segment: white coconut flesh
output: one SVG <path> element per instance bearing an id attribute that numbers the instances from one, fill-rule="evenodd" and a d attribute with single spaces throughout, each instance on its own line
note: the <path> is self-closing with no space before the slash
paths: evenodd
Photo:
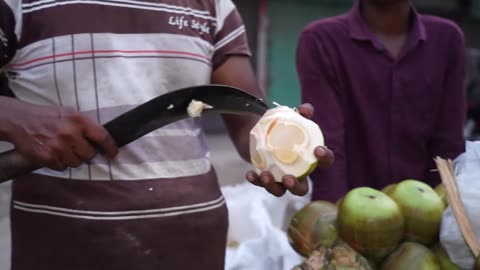
<path id="1" fill-rule="evenodd" d="M 187 108 L 187 114 L 191 117 L 200 117 L 204 109 L 210 109 L 214 108 L 212 106 L 201 101 L 199 101 L 192 99 L 192 100 Z"/>
<path id="2" fill-rule="evenodd" d="M 278 107 L 268 110 L 251 131 L 250 134 L 250 149 L 251 161 L 258 173 L 265 171 L 270 171 L 273 175 L 276 181 L 281 182 L 282 177 L 287 174 L 297 177 L 301 177 L 311 172 L 317 164 L 317 160 L 314 154 L 314 149 L 318 146 L 324 146 L 324 138 L 319 126 L 311 120 L 305 118 L 291 108 L 284 106 L 278 106 Z"/>

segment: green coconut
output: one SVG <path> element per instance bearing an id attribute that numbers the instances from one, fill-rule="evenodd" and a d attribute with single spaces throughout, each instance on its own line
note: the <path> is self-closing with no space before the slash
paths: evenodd
<path id="1" fill-rule="evenodd" d="M 384 187 L 381 191 L 387 194 L 388 194 L 389 191 L 393 189 L 396 185 L 396 182 L 395 184 L 391 184 Z"/>
<path id="2" fill-rule="evenodd" d="M 412 242 L 404 242 L 389 256 L 385 260 L 381 268 L 383 270 L 441 270 L 439 263 L 436 257 L 432 251 L 426 247 L 418 243 Z"/>
<path id="3" fill-rule="evenodd" d="M 289 226 L 287 231 L 289 242 L 292 247 L 296 252 L 305 257 L 309 257 L 313 251 L 320 246 L 331 247 L 334 242 L 338 237 L 336 226 L 337 208 L 335 204 L 325 201 L 316 201 L 309 203 L 295 214 L 290 221 Z"/>
<path id="4" fill-rule="evenodd" d="M 391 198 L 381 191 L 366 187 L 362 187 L 354 189 L 347 193 L 340 206 L 337 219 L 337 225 L 340 238 L 350 246 L 368 259 L 377 262 L 392 252 L 398 245 L 403 237 L 404 227 L 404 219 L 399 207 Z"/>
<path id="5" fill-rule="evenodd" d="M 441 199 L 433 189 L 428 185 L 422 182 L 415 180 L 406 180 L 397 184 L 395 187 L 388 191 L 388 195 L 395 201 L 400 208 L 405 220 L 405 239 L 408 241 L 414 241 L 426 245 L 430 245 L 437 241 L 440 230 L 441 221 L 445 207 Z"/>
<path id="6" fill-rule="evenodd" d="M 441 199 L 444 204 L 445 208 L 447 207 L 449 203 L 448 202 L 448 198 L 446 190 L 444 185 L 442 184 L 440 184 L 434 189 L 437 194 Z"/>
<path id="7" fill-rule="evenodd" d="M 337 207 L 340 206 L 344 198 L 345 197 L 342 197 L 336 201 L 336 205 Z"/>
<path id="8" fill-rule="evenodd" d="M 431 249 L 433 253 L 434 253 L 438 260 L 439 265 L 441 270 L 461 270 L 460 268 L 451 261 L 447 253 L 441 245 L 442 244 L 436 243 Z"/>

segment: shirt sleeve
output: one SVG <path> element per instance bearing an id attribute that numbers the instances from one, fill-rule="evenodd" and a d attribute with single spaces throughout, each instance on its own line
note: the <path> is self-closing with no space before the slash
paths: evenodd
<path id="1" fill-rule="evenodd" d="M 312 120 L 319 125 L 324 135 L 326 146 L 335 154 L 335 163 L 328 169 L 317 170 L 312 173 L 311 178 L 314 184 L 314 197 L 316 192 L 320 192 L 322 197 L 317 199 L 332 201 L 336 200 L 348 190 L 347 177 L 347 161 L 345 153 L 345 127 L 344 114 L 341 103 L 337 81 L 331 65 L 328 53 L 325 51 L 318 34 L 311 33 L 306 30 L 301 34 L 297 50 L 297 68 L 301 89 L 301 94 L 302 102 L 312 104 L 315 108 L 314 114 Z"/>
<path id="2" fill-rule="evenodd" d="M 15 16 L 10 7 L 4 0 L 0 0 L 0 70 L 5 65 L 11 60 L 15 53 L 16 44 L 15 25 Z"/>
<path id="3" fill-rule="evenodd" d="M 231 55 L 237 55 L 252 56 L 249 48 L 244 24 L 240 14 L 235 5 L 231 0 L 216 0 L 216 9 L 217 23 L 214 41 L 215 52 L 212 60 L 214 69 L 218 67 Z"/>
<path id="4" fill-rule="evenodd" d="M 442 100 L 440 109 L 436 123 L 436 127 L 431 139 L 430 148 L 430 152 L 432 159 L 438 156 L 445 159 L 454 159 L 459 155 L 465 151 L 465 146 L 464 127 L 467 113 L 466 104 L 466 51 L 463 33 L 460 29 L 456 29 L 454 36 L 450 41 L 451 44 L 448 57 L 448 67 L 444 77 L 444 86 Z M 426 178 L 433 184 L 438 184 L 440 179 L 439 174 L 430 172 Z M 433 161 L 431 161 L 429 168 L 435 168 Z"/>

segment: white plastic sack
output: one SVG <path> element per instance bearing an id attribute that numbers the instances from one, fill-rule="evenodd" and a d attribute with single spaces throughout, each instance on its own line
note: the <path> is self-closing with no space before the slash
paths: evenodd
<path id="1" fill-rule="evenodd" d="M 478 240 L 480 240 L 480 142 L 466 142 L 466 152 L 459 156 L 454 162 L 455 174 L 461 199 L 465 207 L 466 211 Z M 473 269 L 474 261 L 474 257 L 462 236 L 460 229 L 457 223 L 451 207 L 448 207 L 443 216 L 441 228 L 440 239 L 441 243 L 446 250 L 451 260 L 461 268 L 465 270 L 469 270 Z"/>
<path id="2" fill-rule="evenodd" d="M 228 187 L 223 187 L 222 191 L 226 199 L 229 212 L 229 224 L 228 239 L 229 245 L 226 252 L 226 270 L 290 270 L 295 266 L 301 263 L 303 259 L 290 247 L 285 229 L 284 229 L 289 220 L 289 214 L 302 208 L 310 199 L 310 194 L 304 197 L 293 196 L 289 193 L 280 198 L 275 197 L 271 195 L 264 190 L 249 183 Z"/>

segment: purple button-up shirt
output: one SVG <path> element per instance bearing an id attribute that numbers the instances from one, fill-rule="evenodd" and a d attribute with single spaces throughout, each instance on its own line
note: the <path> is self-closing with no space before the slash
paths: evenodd
<path id="1" fill-rule="evenodd" d="M 335 163 L 329 170 L 316 170 L 311 176 L 314 182 L 313 199 L 335 201 L 353 187 L 366 186 L 380 189 L 389 184 L 409 178 L 421 180 L 433 186 L 440 182 L 433 160 L 437 156 L 444 158 L 454 158 L 464 151 L 465 144 L 463 132 L 465 113 L 465 50 L 463 33 L 454 23 L 437 17 L 421 15 L 412 8 L 412 20 L 410 36 L 398 58 L 393 58 L 368 28 L 360 12 L 360 6 L 358 2 L 348 14 L 316 21 L 307 26 L 301 35 L 297 52 L 297 66 L 302 92 L 302 101 L 313 104 L 316 110 L 313 118 L 320 126 L 325 136 L 326 144 L 335 154 Z"/>

